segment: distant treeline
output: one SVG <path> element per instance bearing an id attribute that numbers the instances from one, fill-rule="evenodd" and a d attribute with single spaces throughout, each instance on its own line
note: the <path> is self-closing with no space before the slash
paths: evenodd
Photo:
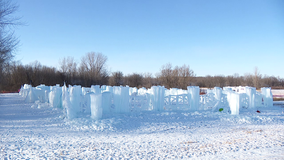
<path id="1" fill-rule="evenodd" d="M 214 76 L 196 77 L 193 71 L 188 65 L 178 66 L 173 67 L 170 63 L 161 66 L 160 72 L 153 75 L 150 73 L 136 73 L 125 75 L 120 71 L 110 72 L 106 67 L 107 57 L 100 53 L 90 52 L 81 58 L 81 61 L 78 65 L 72 57 L 63 58 L 59 63 L 59 68 L 45 66 L 36 61 L 36 62 L 26 65 L 24 65 L 19 62 L 11 62 L 6 64 L 0 76 L 1 76 L 0 91 L 17 91 L 24 84 L 30 84 L 33 86 L 44 84 L 50 86 L 57 84 L 63 85 L 64 81 L 68 85 L 80 85 L 84 87 L 89 87 L 92 85 L 107 85 L 114 86 L 127 85 L 131 87 L 144 87 L 148 88 L 155 85 L 165 86 L 167 88 L 181 88 L 186 89 L 187 86 L 197 86 L 209 88 L 215 87 L 234 86 L 253 86 L 257 88 L 263 87 L 282 88 L 284 87 L 284 79 L 272 76 L 262 76 L 256 67 L 254 73 L 241 76 L 237 74 L 230 76 L 221 76 L 223 75 Z"/>

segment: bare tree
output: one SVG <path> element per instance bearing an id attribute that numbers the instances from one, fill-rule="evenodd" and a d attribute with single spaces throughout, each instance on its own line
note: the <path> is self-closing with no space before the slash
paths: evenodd
<path id="1" fill-rule="evenodd" d="M 205 84 L 207 88 L 211 88 L 215 87 L 214 81 L 213 78 L 215 78 L 209 75 L 208 74 L 205 78 Z"/>
<path id="2" fill-rule="evenodd" d="M 243 85 L 248 86 L 253 86 L 254 84 L 253 79 L 253 75 L 248 73 L 246 73 L 243 78 L 244 80 L 244 81 Z"/>
<path id="3" fill-rule="evenodd" d="M 161 72 L 157 74 L 157 76 L 161 83 L 163 85 L 167 88 L 171 88 L 174 87 L 173 72 L 172 66 L 171 63 L 167 63 L 167 64 L 162 66 L 160 71 Z"/>
<path id="4" fill-rule="evenodd" d="M 181 67 L 177 66 L 173 69 L 171 64 L 169 63 L 167 64 L 162 66 L 161 69 L 160 73 L 157 74 L 157 76 L 161 83 L 163 85 L 167 88 L 181 88 L 186 89 L 187 87 L 187 86 L 191 85 L 191 81 L 194 74 L 193 70 L 191 70 L 189 66 L 185 65 L 184 65 Z"/>
<path id="5" fill-rule="evenodd" d="M 152 75 L 151 73 L 144 73 L 143 76 L 143 80 L 142 84 L 143 82 L 143 87 L 147 88 L 151 88 L 153 86 L 158 84 L 155 84 L 155 80 Z"/>
<path id="6" fill-rule="evenodd" d="M 257 67 L 255 67 L 254 72 L 254 74 L 252 78 L 253 78 L 253 83 L 254 87 L 258 89 L 259 87 L 260 89 L 260 85 L 261 73 L 260 75 L 259 71 Z"/>
<path id="7" fill-rule="evenodd" d="M 124 84 L 123 77 L 123 73 L 120 71 L 116 71 L 118 72 L 113 72 L 109 80 L 109 85 L 114 86 L 119 86 Z"/>
<path id="8" fill-rule="evenodd" d="M 225 81 L 226 86 L 234 86 L 235 84 L 235 80 L 233 76 L 227 76 L 226 79 L 226 83 Z"/>
<path id="9" fill-rule="evenodd" d="M 193 78 L 194 74 L 193 70 L 191 70 L 189 66 L 184 65 L 181 67 L 177 67 L 178 71 L 178 84 L 179 88 L 186 89 L 188 88 L 186 87 L 191 85 L 192 76 Z"/>
<path id="10" fill-rule="evenodd" d="M 234 85 L 232 86 L 239 86 L 244 85 L 244 77 L 243 76 L 239 76 L 238 72 L 237 74 L 236 72 L 233 76 L 234 80 Z"/>
<path id="11" fill-rule="evenodd" d="M 106 67 L 106 65 L 107 57 L 100 53 L 90 52 L 88 53 L 82 57 L 80 66 L 79 71 L 82 77 L 83 76 L 85 80 L 85 86 L 88 86 L 96 84 L 100 85 L 109 83 L 108 82 L 108 73 Z"/>
<path id="12" fill-rule="evenodd" d="M 127 85 L 129 85 L 131 87 L 138 87 L 136 88 L 142 87 L 143 77 L 142 75 L 137 73 L 132 73 L 134 74 L 131 74 L 124 78 L 127 80 L 125 80 Z"/>
<path id="13" fill-rule="evenodd" d="M 221 88 L 225 86 L 226 80 L 224 76 L 222 75 L 217 75 L 219 76 L 214 76 L 213 80 L 214 79 L 215 88 L 216 87 L 221 87 Z"/>
<path id="14" fill-rule="evenodd" d="M 1 84 L 3 75 L 2 74 L 5 63 L 9 63 L 12 59 L 14 55 L 14 52 L 19 42 L 17 38 L 14 35 L 13 26 L 20 24 L 18 21 L 20 19 L 12 16 L 16 11 L 18 8 L 18 6 L 14 4 L 7 0 L 0 0 L 0 91 L 1 89 Z"/>
<path id="15" fill-rule="evenodd" d="M 75 78 L 77 74 L 77 64 L 74 59 L 73 57 L 69 57 L 65 58 L 65 56 L 63 59 L 59 61 L 60 66 L 60 70 L 61 72 L 64 76 L 65 77 L 64 80 L 67 84 L 72 84 L 73 86 L 75 82 Z"/>

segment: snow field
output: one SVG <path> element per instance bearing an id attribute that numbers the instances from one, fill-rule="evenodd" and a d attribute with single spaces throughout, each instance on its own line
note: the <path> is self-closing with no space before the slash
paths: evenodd
<path id="1" fill-rule="evenodd" d="M 113 113 L 103 119 L 95 120 L 89 117 L 66 119 L 62 109 L 52 107 L 47 104 L 37 107 L 32 107 L 35 103 L 26 103 L 24 98 L 16 94 L 0 94 L 0 158 L 3 159 L 186 159 L 190 158 L 197 159 L 284 159 L 284 102 L 278 102 L 272 107 L 258 107 L 244 110 L 240 110 L 240 115 L 232 115 L 220 112 L 204 111 L 147 111 L 124 114 Z M 258 109 L 260 113 L 256 112 Z"/>

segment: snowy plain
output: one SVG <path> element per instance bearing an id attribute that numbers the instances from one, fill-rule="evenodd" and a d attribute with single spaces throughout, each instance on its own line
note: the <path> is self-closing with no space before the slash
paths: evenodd
<path id="1" fill-rule="evenodd" d="M 53 108 L 45 104 L 34 107 L 34 103 L 25 103 L 25 99 L 16 93 L 11 94 L 0 94 L 0 159 L 284 159 L 284 102 L 274 102 L 274 107 L 241 110 L 239 115 L 231 115 L 226 113 L 207 111 L 180 111 L 144 112 L 124 114 L 117 114 L 106 117 L 100 120 L 94 120 L 90 118 L 77 118 L 70 120 L 65 118 L 62 110 L 57 108 Z M 260 113 L 256 112 L 258 109 Z"/>

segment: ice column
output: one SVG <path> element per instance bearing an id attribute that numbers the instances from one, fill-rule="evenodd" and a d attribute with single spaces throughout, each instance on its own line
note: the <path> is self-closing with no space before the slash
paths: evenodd
<path id="1" fill-rule="evenodd" d="M 70 102 L 73 114 L 74 114 L 74 116 L 75 118 L 80 111 L 81 103 L 81 99 L 82 91 L 81 86 L 72 86 L 74 87 L 70 87 Z"/>
<path id="2" fill-rule="evenodd" d="M 269 106 L 267 107 L 273 106 L 273 96 L 271 90 L 271 88 L 269 87 L 263 87 L 265 88 L 261 88 L 261 93 L 263 96 L 264 107 L 265 106 Z"/>
<path id="3" fill-rule="evenodd" d="M 119 86 L 121 87 L 115 86 L 113 88 L 113 95 L 114 107 L 115 107 L 114 109 L 116 113 L 125 113 L 130 112 L 129 103 L 129 87 L 125 87 Z"/>
<path id="4" fill-rule="evenodd" d="M 101 88 L 101 92 L 107 91 L 106 90 L 106 85 L 102 85 Z"/>
<path id="5" fill-rule="evenodd" d="M 147 89 L 143 87 L 139 89 L 138 90 L 138 95 L 145 95 L 147 93 Z"/>
<path id="6" fill-rule="evenodd" d="M 217 101 L 221 101 L 222 95 L 222 89 L 219 87 L 214 87 L 215 99 L 216 97 Z"/>
<path id="7" fill-rule="evenodd" d="M 27 84 L 23 84 L 25 85 L 21 87 L 21 90 L 19 94 L 23 97 L 25 97 L 26 98 L 30 90 L 31 87 L 32 89 L 32 86 Z"/>
<path id="8" fill-rule="evenodd" d="M 132 87 L 134 88 L 129 88 L 129 95 L 135 96 L 135 94 L 136 96 L 138 91 L 136 87 Z"/>
<path id="9" fill-rule="evenodd" d="M 83 87 L 82 88 L 82 95 L 86 95 L 86 94 L 91 92 L 91 88 Z"/>
<path id="10" fill-rule="evenodd" d="M 101 93 L 99 94 L 90 94 L 91 104 L 91 118 L 97 120 L 101 119 L 102 118 L 103 110 L 102 106 L 103 102 L 102 95 Z"/>
<path id="11" fill-rule="evenodd" d="M 61 108 L 62 106 L 62 89 L 60 87 L 56 86 L 52 86 L 51 88 L 50 86 L 51 90 L 49 93 L 49 102 L 53 108 L 54 107 Z"/>
<path id="12" fill-rule="evenodd" d="M 91 107 L 90 109 L 91 105 L 90 95 L 94 93 L 90 92 L 88 93 L 86 93 L 83 97 L 83 101 L 81 105 L 83 110 L 84 110 L 84 113 L 90 114 L 91 112 Z"/>
<path id="13" fill-rule="evenodd" d="M 109 86 L 106 86 L 106 90 L 104 91 L 108 91 L 112 93 L 113 91 L 113 87 Z"/>
<path id="14" fill-rule="evenodd" d="M 214 96 L 217 101 L 217 103 L 213 106 L 212 111 L 218 111 L 220 107 L 221 109 L 222 105 L 222 101 L 221 103 L 222 93 L 222 89 L 219 87 L 214 87 L 214 91 L 213 89 L 214 93 Z"/>
<path id="15" fill-rule="evenodd" d="M 48 94 L 50 90 L 50 87 L 48 86 L 46 86 L 42 84 L 42 85 L 37 86 L 35 92 L 36 90 L 36 94 L 38 98 L 40 101 L 41 102 L 43 103 L 48 102 Z"/>
<path id="16" fill-rule="evenodd" d="M 254 108 L 255 106 L 255 102 L 256 88 L 252 87 L 246 87 L 246 94 L 247 94 L 249 98 L 249 102 L 248 107 L 250 108 Z"/>
<path id="17" fill-rule="evenodd" d="M 111 112 L 111 108 L 112 102 L 111 104 L 112 97 L 112 93 L 107 91 L 105 92 L 103 92 L 102 95 L 102 104 L 103 114 L 107 114 Z"/>
<path id="18" fill-rule="evenodd" d="M 190 110 L 198 110 L 199 108 L 199 103 L 200 97 L 199 93 L 200 91 L 199 86 L 189 86 L 187 87 L 188 93 L 188 99 L 190 107 Z"/>
<path id="19" fill-rule="evenodd" d="M 64 113 L 65 113 L 68 119 L 72 119 L 75 118 L 76 115 L 73 113 L 72 106 L 70 102 L 70 98 L 68 90 L 65 84 L 64 85 L 62 88 L 62 104 L 65 111 Z"/>
<path id="20" fill-rule="evenodd" d="M 152 86 L 151 88 L 153 92 L 153 110 L 156 111 L 162 111 L 164 106 L 164 102 L 165 88 L 160 86 Z"/>
<path id="21" fill-rule="evenodd" d="M 228 100 L 232 116 L 233 115 L 239 115 L 240 98 L 240 95 L 238 93 L 232 92 L 227 93 L 229 94 L 228 98 L 229 96 Z"/>
<path id="22" fill-rule="evenodd" d="M 178 89 L 176 88 L 170 88 L 169 93 L 169 95 L 178 95 Z"/>
<path id="23" fill-rule="evenodd" d="M 26 97 L 25 102 L 32 103 L 34 103 L 37 99 L 38 101 L 38 99 L 34 92 L 34 88 L 30 87 L 29 91 Z"/>
<path id="24" fill-rule="evenodd" d="M 98 94 L 101 93 L 101 89 L 99 85 L 92 85 L 91 88 L 91 92 L 96 93 L 94 94 Z"/>

